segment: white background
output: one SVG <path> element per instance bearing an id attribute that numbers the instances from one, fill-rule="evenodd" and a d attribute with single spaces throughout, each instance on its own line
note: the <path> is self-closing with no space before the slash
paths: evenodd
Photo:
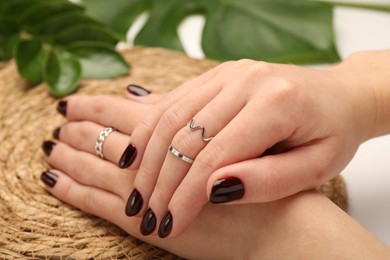
<path id="1" fill-rule="evenodd" d="M 390 246 L 390 136 L 385 136 L 370 140 L 361 145 L 355 157 L 342 173 L 346 180 L 349 197 L 350 206 L 349 213 L 351 215 L 378 238 Z M 369 50 L 390 48 L 390 12 L 367 11 L 367 10 L 348 8 L 336 8 L 334 20 L 337 43 L 337 47 L 340 53 L 343 58 L 352 53 L 361 50 Z M 201 32 L 204 24 L 204 19 L 200 16 L 191 16 L 182 23 L 179 29 L 179 34 L 186 50 L 189 55 L 196 58 L 200 58 L 204 57 L 203 53 L 200 46 Z M 131 41 L 141 25 L 145 22 L 147 15 L 143 14 L 129 31 L 129 40 Z M 373 2 L 390 4 L 390 0 L 372 1 L 365 1 L 373 4 Z"/>

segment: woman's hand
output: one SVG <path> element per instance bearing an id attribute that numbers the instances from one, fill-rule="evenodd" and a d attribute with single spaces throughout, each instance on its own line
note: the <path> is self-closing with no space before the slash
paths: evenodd
<path id="1" fill-rule="evenodd" d="M 118 168 L 116 164 L 135 126 L 152 108 L 150 104 L 162 98 L 161 95 L 152 94 L 140 100 L 131 96 L 132 101 L 108 96 L 72 96 L 59 103 L 57 110 L 67 117 L 68 121 L 53 132 L 54 141 L 46 141 L 43 145 L 46 161 L 54 168 L 42 173 L 41 178 L 45 185 L 46 190 L 59 199 L 89 213 L 105 219 L 117 225 L 130 234 L 140 239 L 170 251 L 186 258 L 209 259 L 236 259 L 240 257 L 250 258 L 250 254 L 254 253 L 258 243 L 257 239 L 265 228 L 268 221 L 272 215 L 274 205 L 263 205 L 235 207 L 222 207 L 218 208 L 212 205 L 207 206 L 203 213 L 180 238 L 164 240 L 154 236 L 145 237 L 140 232 L 152 223 L 144 223 L 141 218 L 131 218 L 127 217 L 124 210 L 137 172 Z M 103 144 L 103 151 L 104 159 L 99 158 L 95 153 L 94 147 L 98 135 L 107 126 L 111 126 L 117 130 L 108 135 Z M 245 217 L 245 224 L 238 221 L 232 226 L 231 222 Z M 248 232 L 255 225 L 257 230 Z"/>
<path id="2" fill-rule="evenodd" d="M 130 142 L 119 162 L 120 168 L 139 169 L 129 201 L 129 216 L 144 216 L 144 220 L 152 219 L 158 224 L 145 231 L 144 236 L 158 230 L 159 237 L 176 236 L 188 227 L 208 201 L 215 203 L 248 203 L 273 201 L 316 186 L 337 175 L 351 159 L 361 142 L 371 137 L 374 131 L 376 108 L 373 89 L 365 86 L 361 81 L 361 77 L 344 65 L 318 70 L 288 65 L 271 64 L 249 60 L 227 62 L 177 88 L 160 101 L 132 132 Z M 191 120 L 193 127 L 203 125 L 205 132 L 191 130 L 188 124 Z M 202 133 L 204 138 L 213 137 L 210 141 L 203 140 Z"/>
<path id="3" fill-rule="evenodd" d="M 42 174 L 42 179 L 48 191 L 61 200 L 89 213 L 105 219 L 117 225 L 132 235 L 183 257 L 191 259 L 264 259 L 283 258 L 287 256 L 291 259 L 334 258 L 346 257 L 356 259 L 362 256 L 375 259 L 388 258 L 388 248 L 376 240 L 326 198 L 316 192 L 307 192 L 272 203 L 223 206 L 208 204 L 185 232 L 179 237 L 171 239 L 161 239 L 156 236 L 143 236 L 140 231 L 140 225 L 146 224 L 139 218 L 128 218 L 123 211 L 137 172 L 119 169 L 116 164 L 125 143 L 136 124 L 148 113 L 153 106 L 105 96 L 73 96 L 59 104 L 59 110 L 70 120 L 54 132 L 55 142 L 50 141 L 44 142 L 45 160 L 55 168 Z M 115 131 L 109 134 L 104 142 L 103 149 L 104 160 L 95 155 L 94 145 L 99 132 L 106 126 L 111 126 L 121 131 Z M 150 98 L 160 98 L 154 94 Z M 333 243 L 337 235 L 338 241 Z M 120 119 L 117 115 L 123 115 Z"/>

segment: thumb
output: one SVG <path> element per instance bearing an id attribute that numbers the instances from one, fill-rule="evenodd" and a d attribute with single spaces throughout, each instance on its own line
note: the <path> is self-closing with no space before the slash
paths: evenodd
<path id="1" fill-rule="evenodd" d="M 210 202 L 215 203 L 222 203 L 233 202 L 230 204 L 257 203 L 268 202 L 289 196 L 303 190 L 313 188 L 331 178 L 335 176 L 338 172 L 333 165 L 336 161 L 334 152 L 329 149 L 326 153 L 323 146 L 317 145 L 301 147 L 280 154 L 266 156 L 241 162 L 223 167 L 219 169 L 211 175 L 208 181 L 207 188 Z"/>

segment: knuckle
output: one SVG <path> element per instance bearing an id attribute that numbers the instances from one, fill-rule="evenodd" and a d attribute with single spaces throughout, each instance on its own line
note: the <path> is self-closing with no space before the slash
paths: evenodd
<path id="1" fill-rule="evenodd" d="M 167 129 L 170 132 L 175 132 L 182 127 L 181 121 L 182 115 L 181 117 L 182 111 L 181 113 L 182 109 L 180 109 L 172 108 L 163 114 L 160 120 L 159 124 L 159 128 Z"/>
<path id="2" fill-rule="evenodd" d="M 92 97 L 91 96 L 92 109 L 92 113 L 97 114 L 101 114 L 105 111 L 107 106 L 106 106 L 105 102 L 101 102 L 104 100 L 103 95 L 96 95 Z"/>
<path id="3" fill-rule="evenodd" d="M 287 185 L 286 186 L 286 181 L 281 174 L 274 166 L 270 165 L 269 165 L 265 168 L 267 168 L 267 174 L 265 174 L 264 173 L 262 182 L 263 184 L 261 189 L 262 190 L 258 192 L 261 193 L 259 197 L 264 199 L 264 201 L 271 201 L 283 197 L 283 192 L 286 191 Z"/>
<path id="4" fill-rule="evenodd" d="M 284 78 L 280 77 L 276 77 L 272 79 L 272 88 L 270 91 L 270 99 L 274 102 L 278 102 L 276 103 L 282 102 L 291 101 L 295 100 L 298 95 L 300 91 L 300 89 L 299 84 L 296 83 L 289 79 Z"/>
<path id="5" fill-rule="evenodd" d="M 72 169 L 69 170 L 71 170 L 77 175 L 75 176 L 80 176 L 80 179 L 83 175 L 84 177 L 86 172 L 87 173 L 96 172 L 91 168 L 92 164 L 90 167 L 88 163 L 84 163 L 77 158 L 74 158 L 73 162 L 76 162 L 72 164 Z"/>
<path id="6" fill-rule="evenodd" d="M 133 137 L 136 136 L 140 135 L 151 136 L 153 132 L 153 128 L 147 120 L 142 120 L 142 121 L 138 123 L 132 134 Z"/>
<path id="7" fill-rule="evenodd" d="M 172 145 L 187 155 L 191 151 L 194 149 L 193 134 L 183 129 L 184 130 L 179 131 L 174 137 L 172 141 Z"/>
<path id="8" fill-rule="evenodd" d="M 83 210 L 87 212 L 87 213 L 91 213 L 98 208 L 100 208 L 99 201 L 96 196 L 96 192 L 91 188 L 88 188 L 88 189 L 84 197 L 82 198 Z"/>
<path id="9" fill-rule="evenodd" d="M 220 71 L 226 69 L 226 68 L 231 66 L 235 64 L 237 62 L 235 61 L 226 61 L 220 64 L 215 68 L 217 70 L 215 71 Z"/>
<path id="10" fill-rule="evenodd" d="M 74 133 L 78 138 L 79 142 L 80 141 L 91 139 L 91 136 L 96 136 L 99 134 L 97 133 L 92 133 L 90 132 L 94 132 L 90 130 L 95 128 L 92 127 L 92 124 L 88 122 L 84 122 L 79 124 L 78 123 L 75 127 L 75 130 L 72 135 L 72 137 Z M 101 130 L 103 129 L 99 129 L 99 131 Z"/>
<path id="11" fill-rule="evenodd" d="M 157 175 L 155 171 L 153 171 L 153 167 L 148 163 L 143 162 L 138 173 L 137 174 L 134 185 L 135 187 L 140 189 L 141 190 L 150 190 L 146 187 L 154 187 L 158 176 Z"/>
<path id="12" fill-rule="evenodd" d="M 164 186 L 160 185 L 156 185 L 156 186 L 153 191 L 149 204 L 153 207 L 153 206 L 163 207 L 167 206 L 171 197 L 169 196 L 170 194 L 169 192 Z"/>
<path id="13" fill-rule="evenodd" d="M 244 59 L 240 59 L 235 62 L 239 65 L 249 65 L 254 63 L 256 61 L 246 58 L 242 58 Z"/>
<path id="14" fill-rule="evenodd" d="M 260 76 L 268 76 L 273 74 L 274 70 L 274 68 L 272 64 L 265 62 L 261 61 L 257 61 L 257 62 L 252 63 L 250 67 L 247 70 L 248 76 L 251 78 L 256 78 Z"/>
<path id="15" fill-rule="evenodd" d="M 68 183 L 61 191 L 62 191 L 61 194 L 62 192 L 61 196 L 64 201 L 69 202 L 71 201 L 71 197 L 72 193 L 70 192 L 72 188 L 73 187 L 71 186 L 75 184 L 72 182 Z"/>
<path id="16" fill-rule="evenodd" d="M 202 150 L 196 158 L 196 161 L 202 165 L 202 166 L 213 170 L 218 169 L 221 165 L 223 158 L 224 158 L 225 150 L 220 144 L 214 143 L 210 143 L 206 148 Z"/>

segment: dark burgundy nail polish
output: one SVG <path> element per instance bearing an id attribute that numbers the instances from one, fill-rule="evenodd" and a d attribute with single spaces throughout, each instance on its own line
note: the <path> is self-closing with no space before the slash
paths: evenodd
<path id="1" fill-rule="evenodd" d="M 125 212 L 127 216 L 134 216 L 139 213 L 142 208 L 143 203 L 143 199 L 141 195 L 138 191 L 137 189 L 134 189 L 129 197 L 129 198 L 127 202 Z"/>
<path id="2" fill-rule="evenodd" d="M 57 181 L 58 177 L 57 175 L 53 173 L 48 171 L 43 171 L 41 175 L 41 181 L 46 185 L 52 188 L 54 187 Z"/>
<path id="3" fill-rule="evenodd" d="M 60 127 L 59 127 L 54 130 L 52 135 L 54 139 L 60 140 L 59 139 L 60 131 Z"/>
<path id="4" fill-rule="evenodd" d="M 44 143 L 43 141 L 42 148 L 46 156 L 50 156 L 51 153 L 53 149 L 56 144 L 57 143 L 55 143 L 51 141 L 45 141 Z"/>
<path id="5" fill-rule="evenodd" d="M 172 215 L 169 210 L 168 213 L 165 215 L 160 223 L 159 229 L 158 231 L 158 235 L 160 238 L 164 238 L 168 236 L 170 233 L 172 229 L 173 223 L 173 219 Z"/>
<path id="6" fill-rule="evenodd" d="M 134 161 L 136 157 L 137 153 L 137 151 L 135 147 L 131 144 L 129 144 L 125 150 L 120 158 L 119 163 L 118 161 L 118 166 L 123 169 L 128 168 Z"/>
<path id="7" fill-rule="evenodd" d="M 141 223 L 140 230 L 141 234 L 145 236 L 150 234 L 155 230 L 156 226 L 156 222 L 157 222 L 154 212 L 149 208 L 145 214 L 143 218 Z"/>
<path id="8" fill-rule="evenodd" d="M 245 192 L 243 184 L 240 179 L 236 178 L 228 178 L 224 179 L 221 179 L 215 182 L 212 189 L 210 197 L 210 201 L 215 204 L 224 203 L 240 199 L 244 196 Z"/>
<path id="9" fill-rule="evenodd" d="M 59 102 L 57 106 L 57 111 L 64 116 L 66 116 L 67 108 L 67 101 L 63 100 L 59 101 Z"/>
<path id="10" fill-rule="evenodd" d="M 150 91 L 138 85 L 132 84 L 131 84 L 127 86 L 127 89 L 130 94 L 137 96 L 145 96 L 151 93 Z"/>

